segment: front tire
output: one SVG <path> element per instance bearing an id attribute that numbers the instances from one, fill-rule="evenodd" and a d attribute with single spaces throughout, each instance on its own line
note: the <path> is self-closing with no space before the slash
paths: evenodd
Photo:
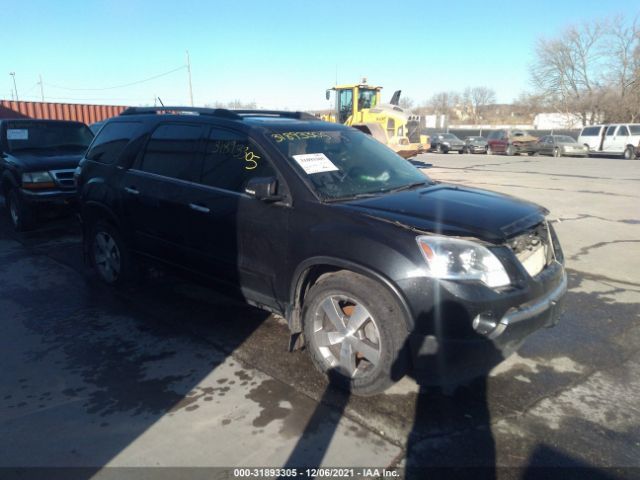
<path id="1" fill-rule="evenodd" d="M 101 281 L 109 285 L 117 287 L 123 286 L 134 278 L 135 269 L 129 248 L 117 228 L 105 221 L 100 220 L 95 222 L 90 230 L 89 239 L 89 252 L 91 265 Z"/>
<path id="2" fill-rule="evenodd" d="M 20 197 L 19 192 L 13 188 L 9 190 L 9 191 L 6 197 L 7 203 L 7 208 L 9 213 L 9 217 L 16 232 L 21 232 L 29 230 L 33 228 L 35 224 L 35 211 Z"/>
<path id="3" fill-rule="evenodd" d="M 514 154 L 514 149 L 512 145 L 510 144 L 509 144 L 506 149 L 505 152 L 507 156 L 513 156 Z"/>
<path id="4" fill-rule="evenodd" d="M 486 150 L 486 154 L 489 155 L 493 155 L 493 152 L 491 147 L 489 145 Z"/>
<path id="5" fill-rule="evenodd" d="M 561 156 L 560 149 L 556 147 L 553 151 L 553 157 L 558 158 Z"/>
<path id="6" fill-rule="evenodd" d="M 403 349 L 407 336 L 407 331 L 399 305 L 388 290 L 369 278 L 347 271 L 341 271 L 321 278 L 306 295 L 302 313 L 305 342 L 314 365 L 329 377 L 332 383 L 357 395 L 366 396 L 381 393 L 403 375 L 407 365 L 406 354 Z"/>

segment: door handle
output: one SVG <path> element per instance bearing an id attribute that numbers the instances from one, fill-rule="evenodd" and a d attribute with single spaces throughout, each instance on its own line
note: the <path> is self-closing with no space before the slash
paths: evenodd
<path id="1" fill-rule="evenodd" d="M 139 195 L 140 194 L 139 190 L 138 190 L 134 187 L 125 187 L 124 189 L 127 193 L 135 195 Z"/>
<path id="2" fill-rule="evenodd" d="M 210 211 L 211 210 L 207 207 L 202 205 L 191 203 L 190 202 L 189 206 L 191 209 L 202 213 L 209 213 Z"/>

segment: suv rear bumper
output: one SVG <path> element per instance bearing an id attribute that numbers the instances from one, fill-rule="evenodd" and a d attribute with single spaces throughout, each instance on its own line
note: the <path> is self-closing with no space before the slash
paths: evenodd
<path id="1" fill-rule="evenodd" d="M 562 313 L 564 296 L 567 290 L 567 277 L 562 265 L 556 262 L 547 273 L 543 294 L 520 303 L 512 303 L 499 318 L 494 319 L 479 312 L 483 311 L 483 305 L 462 305 L 460 311 L 464 310 L 471 314 L 464 321 L 473 323 L 473 333 L 458 336 L 450 335 L 438 335 L 436 325 L 432 336 L 415 331 L 409 334 L 409 343 L 415 377 L 421 384 L 454 385 L 486 374 L 494 367 L 518 349 L 529 335 L 542 328 L 554 327 L 558 322 Z M 491 311 L 492 299 L 486 302 L 487 311 Z M 443 318 L 443 322 L 454 319 Z"/>

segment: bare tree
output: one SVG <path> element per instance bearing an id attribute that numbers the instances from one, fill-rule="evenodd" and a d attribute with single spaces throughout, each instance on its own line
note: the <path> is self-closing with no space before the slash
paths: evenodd
<path id="1" fill-rule="evenodd" d="M 600 110 L 598 89 L 601 81 L 601 55 L 598 48 L 598 42 L 604 37 L 604 30 L 602 22 L 590 24 L 584 24 L 579 27 L 569 27 L 559 38 L 548 40 L 539 40 L 536 49 L 536 60 L 531 71 L 533 83 L 538 89 L 559 111 L 567 113 L 578 111 L 582 118 L 583 124 L 591 123 Z"/>
<path id="2" fill-rule="evenodd" d="M 610 52 L 608 64 L 608 92 L 605 110 L 607 117 L 616 120 L 626 120 L 635 121 L 640 114 L 640 86 L 639 82 L 640 72 L 640 27 L 637 15 L 630 23 L 625 23 L 625 17 L 617 16 L 610 20 L 608 29 L 608 47 Z"/>
<path id="3" fill-rule="evenodd" d="M 255 101 L 248 102 L 244 102 L 238 99 L 237 99 L 227 102 L 216 101 L 212 103 L 205 104 L 205 107 L 221 108 L 230 109 L 256 109 L 257 105 Z"/>
<path id="4" fill-rule="evenodd" d="M 475 125 L 479 123 L 482 111 L 489 105 L 495 103 L 496 99 L 496 95 L 494 90 L 488 87 L 482 86 L 470 88 L 465 89 L 462 98 L 462 103 L 466 111 L 472 119 Z"/>
<path id="5" fill-rule="evenodd" d="M 400 107 L 405 110 L 411 110 L 414 105 L 414 100 L 409 97 L 401 97 L 399 101 L 399 107 Z"/>
<path id="6" fill-rule="evenodd" d="M 558 112 L 579 114 L 584 125 L 602 120 L 613 121 L 632 121 L 638 118 L 640 111 L 640 35 L 637 15 L 631 22 L 627 17 L 618 16 L 613 18 L 569 27 L 558 37 L 551 39 L 540 39 L 536 47 L 536 58 L 531 67 L 531 79 L 537 91 Z"/>

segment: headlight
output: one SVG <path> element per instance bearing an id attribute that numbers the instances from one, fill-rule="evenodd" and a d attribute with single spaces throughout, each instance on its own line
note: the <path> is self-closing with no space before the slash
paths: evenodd
<path id="1" fill-rule="evenodd" d="M 493 253 L 483 246 L 471 241 L 431 236 L 420 236 L 416 239 L 428 267 L 429 275 L 435 278 L 465 280 L 479 280 L 490 287 L 499 287 L 508 285 L 511 281 L 503 265 Z"/>
<path id="2" fill-rule="evenodd" d="M 52 188 L 56 187 L 53 179 L 49 173 L 45 171 L 41 172 L 30 172 L 22 174 L 22 184 L 23 188 L 30 189 Z"/>
<path id="3" fill-rule="evenodd" d="M 448 142 L 442 142 L 443 145 L 449 146 L 451 144 Z"/>

